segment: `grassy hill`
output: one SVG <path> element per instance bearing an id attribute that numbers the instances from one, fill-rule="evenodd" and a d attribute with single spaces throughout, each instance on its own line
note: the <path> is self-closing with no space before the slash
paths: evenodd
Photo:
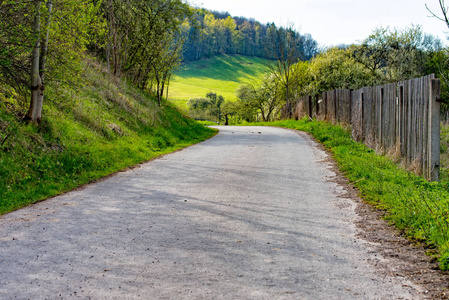
<path id="1" fill-rule="evenodd" d="M 211 137 L 215 132 L 185 117 L 170 104 L 159 107 L 156 100 L 149 95 L 112 76 L 100 65 L 92 61 L 85 61 L 85 72 L 81 80 L 65 87 L 55 84 L 47 85 L 42 124 L 38 127 L 20 122 L 27 105 L 20 102 L 19 97 L 6 87 L 0 85 L 0 215 L 24 206 L 61 193 L 128 167 Z"/>
<path id="2" fill-rule="evenodd" d="M 186 103 L 190 98 L 201 97 L 205 97 L 207 93 L 214 92 L 222 96 L 227 100 L 236 100 L 235 91 L 242 83 L 258 82 L 267 69 L 264 63 L 264 59 L 237 55 L 221 55 L 209 59 L 187 63 L 173 76 L 169 90 L 169 100 L 178 107 L 182 108 L 186 108 Z"/>

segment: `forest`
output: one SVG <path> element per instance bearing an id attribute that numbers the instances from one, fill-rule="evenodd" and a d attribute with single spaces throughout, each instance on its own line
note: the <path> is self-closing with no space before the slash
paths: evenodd
<path id="1" fill-rule="evenodd" d="M 193 15 L 190 20 L 186 19 L 182 26 L 185 39 L 184 52 L 184 60 L 189 61 L 193 61 L 211 57 L 215 55 L 224 54 L 238 54 L 276 60 L 277 56 L 270 52 L 266 45 L 274 35 L 283 36 L 292 35 L 295 43 L 294 48 L 298 59 L 304 61 L 308 60 L 315 56 L 318 52 L 318 44 L 310 34 L 301 34 L 294 29 L 293 26 L 283 27 L 277 27 L 274 23 L 268 24 L 262 24 L 254 20 L 241 17 L 233 17 L 226 13 L 222 13 L 214 11 L 208 11 L 204 9 L 195 9 Z"/>

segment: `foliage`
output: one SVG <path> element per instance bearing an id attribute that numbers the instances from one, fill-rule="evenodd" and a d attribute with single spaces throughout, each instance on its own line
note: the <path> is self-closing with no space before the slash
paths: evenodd
<path id="1" fill-rule="evenodd" d="M 410 28 L 402 31 L 396 29 L 391 31 L 387 28 L 378 28 L 360 45 L 353 47 L 353 58 L 371 72 L 372 77 L 372 84 L 381 84 L 389 82 L 395 82 L 415 78 L 424 75 L 430 54 L 441 50 L 442 46 L 440 41 L 432 36 L 423 33 L 420 26 L 414 26 Z"/>
<path id="2" fill-rule="evenodd" d="M 0 214 L 8 212 L 69 190 L 125 168 L 211 137 L 215 132 L 184 117 L 170 105 L 160 109 L 156 99 L 130 85 L 111 76 L 102 65 L 90 61 L 82 66 L 86 71 L 82 82 L 69 88 L 59 89 L 58 85 L 52 84 L 47 87 L 48 102 L 47 111 L 39 127 L 22 125 L 10 98 L 0 101 Z M 0 99 L 6 97 L 0 89 Z"/>
<path id="3" fill-rule="evenodd" d="M 251 84 L 246 84 L 242 85 L 235 91 L 238 99 L 237 104 L 236 114 L 241 116 L 241 118 L 247 121 L 257 120 L 260 115 L 262 121 L 269 121 L 278 118 L 280 110 L 285 103 L 284 96 L 285 94 L 274 76 L 265 76 L 260 85 L 256 87 Z"/>
<path id="4" fill-rule="evenodd" d="M 221 116 L 221 107 L 224 102 L 223 96 L 217 94 L 212 92 L 207 94 L 206 98 L 193 98 L 189 100 L 187 104 L 189 109 L 189 116 L 196 119 L 201 120 L 217 121 L 219 123 Z"/>
<path id="5" fill-rule="evenodd" d="M 232 17 L 227 13 L 212 12 L 204 9 L 196 9 L 193 16 L 193 21 L 191 25 L 186 23 L 183 24 L 183 28 L 186 38 L 184 57 L 186 61 L 195 61 L 221 54 L 238 54 L 258 57 L 263 58 L 275 59 L 278 57 L 274 53 L 266 51 L 266 45 L 269 43 L 270 35 L 277 35 L 283 38 L 287 37 L 291 30 L 282 27 L 278 28 L 273 24 L 264 25 L 254 20 L 250 20 L 239 17 Z M 293 30 L 297 47 L 294 48 L 299 58 L 306 60 L 311 58 L 318 52 L 317 43 L 309 34 L 302 35 Z"/>
<path id="6" fill-rule="evenodd" d="M 416 241 L 426 243 L 430 249 L 434 248 L 438 249 L 440 267 L 444 270 L 449 269 L 449 182 L 431 183 L 403 169 L 387 157 L 375 154 L 373 150 L 368 149 L 365 145 L 352 141 L 350 132 L 339 126 L 334 126 L 324 122 L 308 121 L 304 119 L 300 121 L 282 121 L 262 124 L 296 129 L 311 133 L 315 138 L 331 151 L 340 168 L 348 179 L 358 188 L 362 197 L 370 203 L 386 211 L 385 218 Z"/>
<path id="7" fill-rule="evenodd" d="M 29 71 L 28 65 L 33 42 L 32 33 L 32 18 L 26 17 L 30 12 L 27 3 L 21 2 L 17 3 L 13 0 L 2 0 L 0 3 L 0 29 L 0 85 L 13 87 L 23 95 L 27 95 L 28 91 Z M 22 97 L 22 103 L 25 101 Z"/>
<path id="8" fill-rule="evenodd" d="M 321 53 L 311 60 L 308 70 L 308 78 L 310 78 L 309 86 L 304 89 L 310 94 L 319 94 L 323 92 L 341 88 L 355 89 L 370 85 L 371 76 L 361 65 L 357 64 L 353 57 L 351 56 L 352 48 L 344 50 L 344 49 L 333 48 Z"/>
<path id="9" fill-rule="evenodd" d="M 129 0 L 124 3 L 120 0 L 106 0 L 103 5 L 103 12 L 108 24 L 107 42 L 104 51 L 106 59 L 114 75 L 121 76 L 123 71 L 139 88 L 144 89 L 149 85 L 150 90 L 154 91 L 160 104 L 164 91 L 164 87 L 168 84 L 171 72 L 176 68 L 180 61 L 183 41 L 182 34 L 182 26 L 184 19 L 190 15 L 190 7 L 180 0 L 157 0 L 153 1 L 137 0 Z"/>
<path id="10" fill-rule="evenodd" d="M 46 67 L 47 82 L 57 82 L 62 85 L 69 85 L 80 79 L 80 60 L 84 55 L 90 40 L 101 35 L 103 31 L 103 23 L 97 15 L 99 7 L 90 0 L 53 0 L 53 9 L 51 23 L 41 23 L 41 35 L 45 35 L 49 30 L 48 57 Z M 33 1 L 21 1 L 3 0 L 0 4 L 0 28 L 3 28 L 0 32 L 0 85 L 4 85 L 6 89 L 12 89 L 20 95 L 18 103 L 23 110 L 26 106 L 28 97 L 30 93 L 29 87 L 32 50 L 38 37 L 34 36 L 33 27 L 34 18 L 37 12 Z M 48 15 L 47 7 L 42 4 L 40 13 L 43 19 Z"/>
<path id="11" fill-rule="evenodd" d="M 301 38 L 295 31 L 292 26 L 277 29 L 273 24 L 267 31 L 267 45 L 265 48 L 267 52 L 267 57 L 272 57 L 272 60 L 267 60 L 267 65 L 270 76 L 274 77 L 276 89 L 276 94 L 281 92 L 277 87 L 278 85 L 283 87 L 282 91 L 284 92 L 283 97 L 287 106 L 291 107 L 293 101 L 292 96 L 292 92 L 296 87 L 293 85 L 298 81 L 294 79 L 293 66 L 300 61 L 301 57 L 300 47 L 301 41 L 300 43 Z"/>

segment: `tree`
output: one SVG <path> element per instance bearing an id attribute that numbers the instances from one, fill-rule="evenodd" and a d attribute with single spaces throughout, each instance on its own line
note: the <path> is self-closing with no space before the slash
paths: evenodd
<path id="1" fill-rule="evenodd" d="M 448 50 L 440 51 L 432 53 L 429 65 L 435 72 L 442 81 L 442 98 L 446 100 L 443 103 L 442 107 L 445 112 L 447 121 L 449 118 L 449 101 L 447 101 L 449 98 L 449 73 L 448 69 L 449 65 L 449 57 Z M 439 20 L 443 21 L 449 29 L 449 7 L 446 5 L 445 0 L 439 0 L 439 3 L 442 15 L 436 13 L 430 10 L 426 3 L 427 10 L 431 13 L 431 15 Z"/>
<path id="2" fill-rule="evenodd" d="M 225 124 L 226 126 L 230 124 L 230 120 L 229 119 L 233 116 L 237 114 L 237 106 L 236 102 L 227 101 L 223 103 L 221 110 L 221 118 L 222 116 L 225 120 Z"/>
<path id="3" fill-rule="evenodd" d="M 396 29 L 392 31 L 387 28 L 378 28 L 359 46 L 353 46 L 353 56 L 357 62 L 361 64 L 370 71 L 373 78 L 372 84 L 380 84 L 388 82 L 394 82 L 413 78 L 424 75 L 429 54 L 434 51 L 438 51 L 442 48 L 441 43 L 438 39 L 430 35 L 423 33 L 420 26 L 412 26 L 412 27 L 402 31 Z"/>
<path id="4" fill-rule="evenodd" d="M 285 94 L 285 100 L 287 107 L 291 107 L 292 103 L 291 93 L 293 86 L 292 66 L 298 62 L 300 58 L 300 54 L 298 50 L 299 38 L 299 34 L 294 30 L 292 25 L 286 28 L 277 29 L 273 23 L 269 29 L 267 35 L 267 45 L 266 49 L 267 65 L 269 71 L 283 87 Z M 290 113 L 291 118 L 291 109 L 289 109 Z"/>
<path id="5" fill-rule="evenodd" d="M 33 20 L 29 16 L 34 11 L 35 7 L 30 5 L 30 3 L 20 2 L 13 0 L 2 0 L 0 6 L 0 73 L 0 84 L 10 87 L 21 94 L 25 99 L 29 93 L 30 63 L 30 55 L 32 51 L 33 39 Z"/>
<path id="6" fill-rule="evenodd" d="M 279 31 L 284 31 L 284 28 L 276 28 L 271 25 L 267 26 L 252 19 L 248 19 L 241 17 L 232 17 L 227 13 L 221 13 L 210 11 L 203 9 L 195 9 L 193 17 L 195 25 L 190 28 L 190 33 L 186 41 L 186 49 L 184 59 L 189 61 L 198 60 L 219 54 L 240 54 L 265 58 L 267 53 L 265 50 L 268 40 L 268 31 L 272 30 Z M 296 42 L 299 55 L 301 59 L 307 60 L 313 57 L 317 52 L 317 44 L 309 34 L 303 35 L 296 33 Z M 273 59 L 277 57 L 270 53 L 269 58 Z"/>
<path id="7" fill-rule="evenodd" d="M 35 0 L 35 14 L 34 18 L 33 31 L 35 43 L 32 53 L 31 62 L 32 60 L 31 71 L 31 96 L 30 107 L 26 116 L 25 120 L 35 124 L 40 123 L 42 115 L 42 110 L 44 98 L 45 84 L 46 63 L 48 50 L 48 43 L 51 19 L 53 4 L 52 0 L 47 0 L 47 6 L 46 27 L 45 34 L 41 37 L 41 0 Z"/>
<path id="8" fill-rule="evenodd" d="M 181 60 L 182 48 L 188 23 L 186 25 L 186 17 L 190 16 L 190 7 L 180 0 L 156 0 L 152 1 L 140 0 L 108 0 L 103 6 L 105 16 L 108 21 L 108 41 L 105 51 L 106 60 L 111 63 L 111 70 L 114 75 L 119 76 L 123 73 L 142 89 L 148 88 L 154 90 L 160 106 L 165 87 L 168 83 L 171 73 Z"/>
<path id="9" fill-rule="evenodd" d="M 442 14 L 442 16 L 441 16 L 429 9 L 429 8 L 426 3 L 425 5 L 427 9 L 431 14 L 434 17 L 444 22 L 449 29 L 449 18 L 448 14 L 449 10 L 449 7 L 446 6 L 445 1 L 446 0 L 439 0 L 439 3 Z"/>
<path id="10" fill-rule="evenodd" d="M 221 117 L 221 107 L 225 101 L 223 96 L 217 94 L 210 91 L 205 98 L 193 98 L 188 100 L 187 104 L 189 108 L 189 115 L 194 118 L 205 120 L 216 120 L 219 124 Z"/>
<path id="11" fill-rule="evenodd" d="M 379 82 L 382 76 L 381 69 L 386 67 L 388 62 L 389 48 L 389 42 L 387 36 L 388 32 L 388 28 L 378 28 L 366 39 L 363 42 L 360 46 L 355 46 L 353 49 L 353 56 L 356 61 L 361 64 L 370 71 L 375 83 L 376 82 Z"/>
<path id="12" fill-rule="evenodd" d="M 352 48 L 345 50 L 336 48 L 332 48 L 318 55 L 310 61 L 307 72 L 310 79 L 310 84 L 308 88 L 308 94 L 319 94 L 323 92 L 338 89 L 355 89 L 369 85 L 372 79 L 371 69 L 370 71 L 362 65 L 357 63 L 352 55 Z"/>
<path id="13" fill-rule="evenodd" d="M 244 119 L 250 119 L 249 115 L 253 114 L 256 118 L 261 117 L 262 121 L 268 121 L 273 120 L 276 111 L 280 111 L 280 110 L 284 103 L 282 97 L 284 94 L 278 82 L 275 77 L 272 75 L 264 77 L 260 86 L 256 87 L 250 84 L 242 84 L 236 91 L 236 95 L 239 101 L 238 100 L 239 107 Z"/>
<path id="14" fill-rule="evenodd" d="M 16 91 L 20 92 L 25 99 L 29 97 L 30 101 L 28 111 L 25 117 L 26 121 L 37 124 L 41 121 L 44 99 L 45 88 L 49 82 L 56 81 L 68 83 L 77 78 L 77 73 L 81 69 L 79 60 L 85 53 L 86 47 L 94 33 L 101 34 L 101 22 L 97 19 L 98 4 L 94 4 L 93 0 L 38 0 L 26 1 L 4 0 L 0 4 L 0 12 L 5 13 L 0 20 L 1 29 L 0 38 L 0 81 Z"/>

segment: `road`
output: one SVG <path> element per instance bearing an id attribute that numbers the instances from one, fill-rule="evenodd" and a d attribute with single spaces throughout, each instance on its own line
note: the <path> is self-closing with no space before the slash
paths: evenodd
<path id="1" fill-rule="evenodd" d="M 0 217 L 0 299 L 302 299 L 420 299 L 420 288 L 405 279 L 389 276 L 370 264 L 369 260 L 376 256 L 367 242 L 357 238 L 355 202 L 342 196 L 344 189 L 330 179 L 335 176 L 328 162 L 328 156 L 305 134 L 288 130 L 266 127 L 220 127 L 220 134 L 210 140 L 150 162 L 77 190 Z"/>

